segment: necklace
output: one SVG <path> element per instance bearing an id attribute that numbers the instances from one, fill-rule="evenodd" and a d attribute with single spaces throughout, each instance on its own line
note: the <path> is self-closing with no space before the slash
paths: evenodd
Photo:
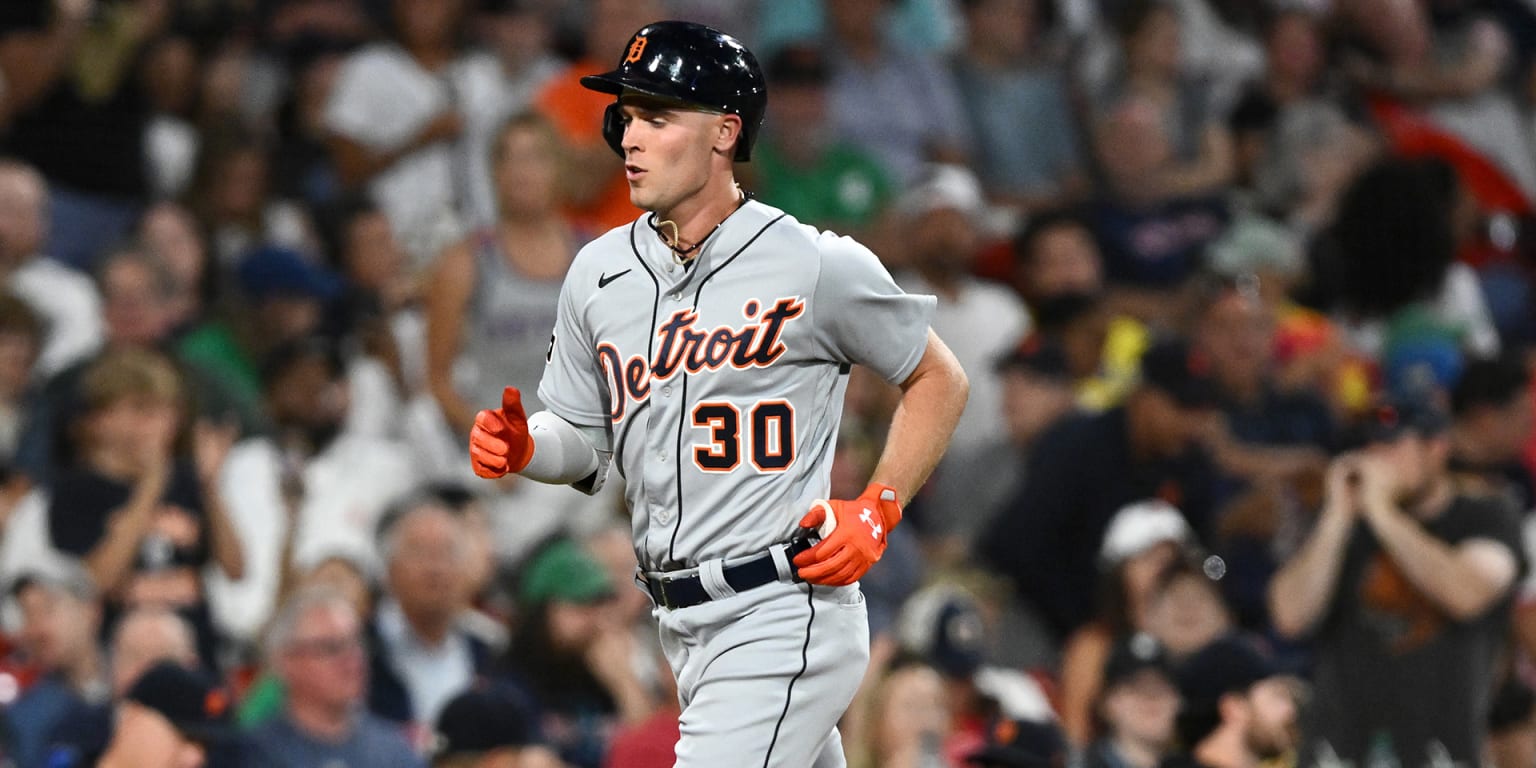
<path id="1" fill-rule="evenodd" d="M 686 267 L 691 264 L 698 251 L 750 197 L 737 186 L 738 200 L 731 210 L 702 238 L 691 245 L 683 247 L 679 227 L 673 220 L 658 220 L 654 214 L 649 218 L 647 223 L 670 249 L 674 261 L 677 265 Z"/>

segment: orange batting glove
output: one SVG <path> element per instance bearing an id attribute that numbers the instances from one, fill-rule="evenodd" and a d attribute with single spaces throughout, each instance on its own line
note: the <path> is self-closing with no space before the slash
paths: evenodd
<path id="1" fill-rule="evenodd" d="M 900 522 L 902 515 L 896 491 L 892 487 L 872 482 L 856 500 L 818 500 L 799 523 L 801 528 L 817 529 L 822 541 L 795 557 L 793 561 L 801 578 L 810 583 L 828 586 L 846 586 L 860 579 L 886 550 L 888 532 Z"/>
<path id="2" fill-rule="evenodd" d="M 525 469 L 533 454 L 534 445 L 530 436 L 527 420 L 521 401 L 519 389 L 508 385 L 504 390 L 502 405 L 499 410 L 482 410 L 476 416 L 469 440 L 469 448 L 474 472 L 482 478 L 493 479 Z"/>

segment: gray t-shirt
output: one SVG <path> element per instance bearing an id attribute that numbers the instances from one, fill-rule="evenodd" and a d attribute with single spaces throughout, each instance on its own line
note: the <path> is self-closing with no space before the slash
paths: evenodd
<path id="1" fill-rule="evenodd" d="M 251 750 L 249 764 L 253 768 L 425 768 L 426 764 L 416 753 L 397 727 L 366 713 L 359 713 L 350 736 L 341 743 L 329 743 L 315 739 L 300 731 L 285 717 L 279 717 L 257 728 L 251 735 Z"/>
<path id="2" fill-rule="evenodd" d="M 605 234 L 578 253 L 562 289 L 558 317 L 539 394 L 547 409 L 575 424 L 609 428 L 617 472 L 623 478 L 639 563 L 649 571 L 693 566 L 703 560 L 751 555 L 790 538 L 813 501 L 826 496 L 849 367 L 861 363 L 894 384 L 905 380 L 924 354 L 935 298 L 905 294 L 873 254 L 857 242 L 803 225 L 777 209 L 751 200 L 730 216 L 705 243 L 691 267 L 678 266 L 646 217 Z"/>

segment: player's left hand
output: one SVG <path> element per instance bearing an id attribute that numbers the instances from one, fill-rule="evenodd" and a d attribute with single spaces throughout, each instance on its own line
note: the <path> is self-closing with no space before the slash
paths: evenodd
<path id="1" fill-rule="evenodd" d="M 817 501 L 799 523 L 800 527 L 821 531 L 822 541 L 796 556 L 793 562 L 801 578 L 810 583 L 827 586 L 846 586 L 860 579 L 883 554 L 887 546 L 888 532 L 901 521 L 902 513 L 895 490 L 889 486 L 872 482 L 856 500 Z"/>

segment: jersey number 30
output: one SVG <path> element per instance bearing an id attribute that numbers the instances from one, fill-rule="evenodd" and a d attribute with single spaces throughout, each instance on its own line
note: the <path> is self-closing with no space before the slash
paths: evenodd
<path id="1" fill-rule="evenodd" d="M 694 461 L 702 471 L 720 473 L 733 471 L 740 465 L 745 443 L 752 465 L 760 472 L 778 472 L 790 467 L 794 457 L 794 410 L 788 401 L 782 400 L 758 401 L 748 412 L 748 433 L 743 435 L 741 409 L 729 402 L 701 402 L 695 407 L 692 417 L 692 425 L 709 429 L 710 443 L 694 446 Z"/>

